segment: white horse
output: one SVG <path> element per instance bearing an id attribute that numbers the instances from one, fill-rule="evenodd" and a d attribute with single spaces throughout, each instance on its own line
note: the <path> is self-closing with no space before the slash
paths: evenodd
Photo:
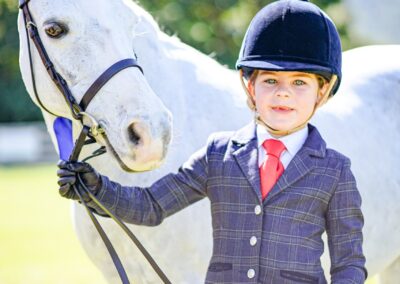
<path id="1" fill-rule="evenodd" d="M 120 169 L 113 156 L 108 153 L 95 159 L 91 163 L 98 171 L 123 184 L 146 186 L 167 173 L 176 170 L 195 150 L 204 145 L 208 135 L 213 131 L 237 129 L 251 120 L 237 74 L 221 66 L 212 59 L 162 32 L 149 14 L 133 2 L 117 0 L 112 1 L 102 0 L 71 1 L 61 0 L 31 0 L 30 5 L 45 45 L 61 74 L 65 77 L 78 101 L 89 84 L 106 68 L 122 57 L 131 57 L 130 52 L 135 51 L 147 82 L 172 114 L 174 122 L 174 135 L 165 160 L 160 168 L 149 172 L 130 174 Z M 400 149 L 397 142 L 400 138 L 400 120 L 398 114 L 400 102 L 400 63 L 393 60 L 400 52 L 400 46 L 376 46 L 346 52 L 344 58 L 344 77 L 341 90 L 324 108 L 318 111 L 314 122 L 322 132 L 329 145 L 350 156 L 363 200 L 363 210 L 365 215 L 364 246 L 370 276 L 382 272 L 389 284 L 400 276 L 400 272 L 395 269 L 400 259 L 400 227 L 395 217 L 400 215 L 400 176 L 396 167 L 400 160 Z M 169 218 L 156 228 L 131 226 L 132 230 L 144 244 L 173 283 L 203 283 L 211 251 L 211 223 L 208 200 L 203 200 Z M 87 111 L 99 120 L 111 121 L 105 131 L 120 153 L 132 151 L 132 146 L 119 140 L 124 140 L 126 128 L 123 122 L 130 121 L 139 113 L 148 119 L 150 125 L 160 125 L 160 112 L 166 112 L 149 89 L 141 73 L 134 69 L 127 69 L 116 76 L 96 96 Z M 110 283 L 119 283 L 116 270 L 82 207 L 74 203 L 73 214 L 77 235 L 88 255 Z M 109 219 L 102 218 L 102 222 L 121 256 L 131 278 L 136 283 L 160 283 L 159 279 L 135 247 Z M 42 67 L 35 51 L 34 63 L 39 95 L 51 110 L 69 117 L 68 109 Z M 21 50 L 20 63 L 24 82 L 33 100 L 25 34 L 22 20 L 19 16 Z M 57 21 L 68 26 L 69 33 L 58 39 L 49 39 L 44 31 L 47 23 Z M 160 161 L 159 157 L 150 162 L 144 161 L 135 162 L 125 158 L 135 168 L 150 168 Z M 55 118 L 44 112 L 44 117 L 53 140 L 52 122 Z M 148 132 L 160 138 L 160 129 L 156 128 Z M 83 156 L 87 155 L 95 148 L 89 147 L 83 150 Z M 78 133 L 81 124 L 74 123 L 74 134 Z M 169 118 L 166 113 L 161 120 L 168 125 Z M 144 150 L 136 155 L 144 157 L 148 151 Z M 132 109 L 127 106 L 132 99 Z"/>
<path id="2" fill-rule="evenodd" d="M 349 28 L 350 36 L 355 37 L 361 40 L 376 44 L 381 43 L 400 43 L 400 31 L 398 28 L 400 21 L 399 22 L 400 14 L 400 0 L 383 0 L 379 1 L 371 0 L 345 0 L 342 1 L 345 10 L 348 15 L 347 19 L 350 19 L 349 23 Z"/>

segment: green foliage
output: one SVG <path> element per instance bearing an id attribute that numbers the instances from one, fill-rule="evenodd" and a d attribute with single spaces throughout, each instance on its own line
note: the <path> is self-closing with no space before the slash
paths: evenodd
<path id="1" fill-rule="evenodd" d="M 212 54 L 220 62 L 233 67 L 243 36 L 248 24 L 255 13 L 269 1 L 254 0 L 250 1 L 226 0 L 206 0 L 201 1 L 191 0 L 178 0 L 174 1 L 162 0 L 141 0 L 140 4 L 150 12 L 159 22 L 161 26 L 168 34 L 175 34 L 185 42 L 191 45 L 207 54 Z"/>
<path id="2" fill-rule="evenodd" d="M 19 121 L 34 121 L 41 120 L 42 118 L 40 111 L 32 102 L 29 97 L 23 84 L 19 70 L 18 60 L 19 44 L 17 26 L 17 10 L 16 1 L 8 1 L 0 0 L 0 122 Z"/>
<path id="3" fill-rule="evenodd" d="M 235 63 L 238 55 L 243 37 L 248 25 L 255 14 L 264 6 L 275 1 L 269 0 L 178 0 L 173 1 L 169 0 L 139 0 L 140 4 L 155 17 L 164 31 L 171 35 L 175 34 L 185 42 L 199 50 L 214 57 L 220 62 L 234 68 Z M 334 21 L 343 14 L 343 10 L 339 4 L 340 0 L 313 0 L 312 2 L 328 12 Z M 337 23 L 342 37 L 347 37 L 346 23 L 341 19 L 340 23 Z"/>
<path id="4" fill-rule="evenodd" d="M 11 5 L 11 1 L 0 0 L 0 122 L 19 121 L 36 121 L 42 119 L 39 109 L 33 104 L 28 95 L 20 75 L 18 62 L 19 44 L 17 26 L 17 12 L 16 1 L 12 1 L 14 6 Z"/>
<path id="5" fill-rule="evenodd" d="M 257 11 L 272 1 L 267 0 L 139 0 L 141 5 L 155 17 L 164 31 L 171 35 L 176 35 L 185 42 L 199 50 L 214 57 L 221 63 L 233 68 L 236 60 L 245 31 L 250 21 Z M 27 94 L 20 75 L 18 63 L 18 57 L 19 47 L 18 43 L 17 20 L 18 7 L 16 0 L 0 0 L 0 122 L 15 121 L 33 121 L 42 119 L 39 109 L 34 105 Z M 347 34 L 347 21 L 346 12 L 341 5 L 339 0 L 311 0 L 318 5 L 330 15 L 336 23 L 342 38 L 344 49 L 354 46 L 350 41 Z"/>

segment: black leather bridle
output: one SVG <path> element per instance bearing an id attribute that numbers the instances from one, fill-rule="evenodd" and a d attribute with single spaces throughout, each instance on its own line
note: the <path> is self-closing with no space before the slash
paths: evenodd
<path id="1" fill-rule="evenodd" d="M 80 103 L 78 104 L 72 95 L 67 83 L 61 75 L 56 70 L 46 51 L 39 35 L 37 27 L 32 17 L 28 6 L 29 0 L 19 0 L 19 6 L 23 13 L 24 17 L 25 26 L 27 33 L 35 45 L 40 56 L 42 62 L 52 80 L 60 91 L 69 107 L 74 118 L 80 120 L 82 119 L 82 112 L 84 112 L 91 101 L 102 87 L 115 75 L 121 71 L 129 67 L 138 67 L 143 74 L 143 71 L 134 58 L 124 59 L 115 63 L 104 72 L 89 88 L 84 95 Z M 50 114 L 57 116 L 43 105 L 35 89 L 35 95 L 41 107 Z M 30 61 L 32 68 L 32 61 L 29 49 Z M 33 70 L 31 67 L 31 73 L 33 74 Z M 33 82 L 35 81 L 33 77 Z"/>
<path id="2" fill-rule="evenodd" d="M 33 90 L 37 101 L 43 110 L 54 116 L 58 116 L 47 108 L 45 106 L 38 95 L 35 82 L 30 45 L 30 39 L 34 44 L 39 54 L 42 62 L 52 80 L 63 96 L 71 112 L 74 119 L 81 121 L 83 128 L 75 144 L 69 159 L 71 161 L 77 161 L 80 153 L 84 145 L 94 142 L 97 135 L 104 132 L 96 120 L 85 112 L 88 105 L 102 87 L 115 75 L 126 68 L 133 67 L 138 68 L 143 73 L 142 69 L 134 58 L 124 59 L 115 63 L 100 75 L 85 93 L 79 105 L 73 96 L 67 83 L 61 75 L 56 70 L 48 55 L 39 35 L 37 27 L 32 17 L 28 6 L 29 0 L 19 0 L 19 8 L 22 10 L 27 38 L 28 49 Z M 121 227 L 135 244 L 148 261 L 164 283 L 171 283 L 163 272 L 151 256 L 125 224 L 121 221 L 111 212 L 86 188 L 79 175 L 76 176 L 82 187 L 95 203 Z M 94 215 L 83 199 L 78 189 L 74 186 L 75 193 L 79 196 L 81 202 L 85 207 L 88 214 L 100 235 L 116 267 L 123 284 L 129 283 L 126 272 L 112 244 Z M 84 116 L 89 117 L 92 124 L 91 126 L 85 125 Z M 98 153 L 105 153 L 104 149 Z M 91 157 L 99 155 L 95 154 Z"/>

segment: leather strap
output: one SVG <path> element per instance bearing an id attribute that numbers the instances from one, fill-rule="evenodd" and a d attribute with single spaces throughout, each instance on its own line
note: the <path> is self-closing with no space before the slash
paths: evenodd
<path id="1" fill-rule="evenodd" d="M 170 280 L 167 277 L 149 253 L 140 242 L 137 238 L 124 223 L 102 204 L 90 191 L 85 185 L 80 176 L 78 174 L 77 177 L 78 181 L 93 201 L 108 215 L 115 221 L 134 243 L 150 264 L 162 281 L 166 284 L 171 284 Z M 103 229 L 84 200 L 75 186 L 74 185 L 74 190 L 79 197 L 81 202 L 85 207 L 89 216 L 92 220 L 108 251 L 120 276 L 123 284 L 129 283 L 125 270 L 116 252 Z M 88 126 L 84 126 L 80 134 L 77 139 L 69 161 L 77 161 L 79 158 L 80 151 L 85 144 L 86 138 L 90 130 Z"/>
<path id="2" fill-rule="evenodd" d="M 69 161 L 74 162 L 78 161 L 80 152 L 85 144 L 86 138 L 88 136 L 90 128 L 88 126 L 84 126 L 77 139 L 75 143 L 70 158 L 69 156 Z"/>
<path id="3" fill-rule="evenodd" d="M 84 112 L 91 101 L 98 92 L 111 78 L 122 70 L 131 67 L 137 67 L 143 73 L 142 68 L 138 64 L 136 60 L 132 58 L 124 59 L 115 63 L 100 75 L 97 79 L 89 88 L 84 95 L 79 105 Z"/>
<path id="4" fill-rule="evenodd" d="M 120 259 L 119 258 L 111 242 L 107 236 L 105 232 L 96 218 L 84 200 L 76 186 L 74 185 L 73 187 L 74 191 L 78 196 L 81 202 L 84 206 L 95 227 L 103 241 L 110 255 L 119 275 L 121 280 L 123 284 L 128 284 L 130 283 L 128 277 Z M 80 177 L 79 180 L 81 180 Z M 86 191 L 88 191 L 87 188 Z"/>
<path id="5" fill-rule="evenodd" d="M 23 8 L 22 7 L 30 2 L 30 0 L 19 0 L 19 8 Z"/>
<path id="6" fill-rule="evenodd" d="M 55 116 L 57 116 L 57 115 L 48 109 L 42 102 L 38 94 L 36 86 L 36 82 L 33 70 L 33 63 L 31 53 L 31 46 L 30 42 L 27 28 L 25 29 L 26 35 L 27 44 L 28 48 L 29 62 L 30 65 L 32 86 L 33 90 L 36 100 L 41 107 L 43 109 L 47 112 Z M 27 26 L 27 20 L 25 16 L 24 17 L 25 26 Z"/>
<path id="7" fill-rule="evenodd" d="M 56 71 L 54 66 L 49 57 L 44 47 L 40 37 L 36 26 L 31 15 L 27 3 L 30 1 L 25 1 L 20 3 L 23 13 L 27 31 L 29 35 L 36 47 L 42 62 L 48 73 L 50 77 L 62 94 L 70 109 L 74 118 L 76 119 L 80 119 L 79 113 L 81 110 L 79 106 L 72 95 L 70 90 L 66 82 L 60 74 Z M 30 49 L 29 51 L 29 55 L 31 58 Z M 41 107 L 43 105 L 40 101 Z M 32 68 L 30 72 L 33 72 Z M 37 99 L 40 100 L 37 95 Z M 52 112 L 48 112 L 52 114 Z"/>
<path id="8" fill-rule="evenodd" d="M 72 114 L 75 119 L 81 119 L 80 113 L 86 109 L 90 102 L 102 87 L 115 75 L 121 71 L 129 67 L 134 67 L 139 68 L 142 73 L 144 72 L 135 59 L 132 58 L 120 60 L 103 72 L 89 88 L 84 95 L 80 104 L 77 103 L 70 90 L 65 80 L 56 70 L 45 49 L 27 5 L 30 0 L 20 0 L 20 8 L 22 9 L 27 32 L 34 43 L 36 47 L 42 62 L 46 69 L 50 77 L 62 94 L 70 109 Z M 35 91 L 35 95 L 41 107 L 52 115 L 56 115 L 50 111 L 44 106 L 36 92 L 36 87 L 34 87 Z M 34 83 L 31 54 L 29 46 L 29 55 L 31 66 L 32 79 Z M 27 44 L 29 45 L 29 39 Z"/>
<path id="9" fill-rule="evenodd" d="M 83 183 L 79 176 L 78 178 L 85 189 L 85 190 L 92 200 L 108 215 L 113 219 L 128 236 L 133 242 L 144 256 L 161 279 L 165 284 L 171 284 L 170 280 L 166 276 L 158 265 L 141 243 L 128 227 L 117 217 L 103 204 L 89 191 Z"/>

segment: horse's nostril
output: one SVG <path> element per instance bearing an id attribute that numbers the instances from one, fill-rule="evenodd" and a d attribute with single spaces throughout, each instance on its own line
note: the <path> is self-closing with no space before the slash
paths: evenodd
<path id="1" fill-rule="evenodd" d="M 135 123 L 132 123 L 128 128 L 128 135 L 129 139 L 132 143 L 136 145 L 139 144 L 141 138 L 136 129 L 135 128 Z"/>

